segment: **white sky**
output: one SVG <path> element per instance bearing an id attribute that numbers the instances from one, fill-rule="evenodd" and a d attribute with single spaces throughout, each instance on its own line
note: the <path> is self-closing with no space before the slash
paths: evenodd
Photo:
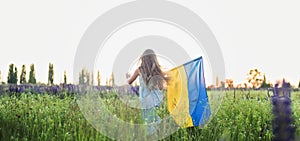
<path id="1" fill-rule="evenodd" d="M 168 24 L 155 21 L 142 21 L 144 22 L 139 22 L 131 24 L 123 28 L 118 31 L 110 38 L 106 42 L 101 52 L 96 60 L 95 68 L 95 72 L 100 69 L 102 74 L 107 76 L 111 74 L 115 59 L 105 59 L 108 58 L 116 58 L 121 49 L 125 47 L 131 42 L 136 39 L 140 39 L 142 37 L 153 35 L 158 36 L 167 37 L 171 40 L 176 42 L 179 46 L 184 48 L 191 58 L 192 59 L 198 58 L 199 55 L 204 56 L 204 62 L 205 72 L 206 78 L 206 82 L 213 82 L 211 78 L 212 74 L 209 63 L 205 63 L 209 61 L 208 60 L 205 55 L 204 51 L 200 48 L 195 40 L 186 33 L 180 29 L 174 26 Z M 162 54 L 157 54 L 160 65 L 167 69 L 170 69 L 182 64 L 189 61 L 191 60 L 183 60 L 178 64 Z M 138 59 L 137 57 L 135 62 L 133 62 L 132 66 L 128 66 L 128 72 L 133 73 L 137 66 Z M 125 78 L 114 78 L 120 83 L 118 84 L 126 83 L 125 75 L 121 75 Z M 105 70 L 100 68 L 110 68 Z M 104 85 L 106 80 L 103 80 Z M 142 52 L 139 55 L 140 55 L 144 52 Z M 138 57 L 140 56 L 133 56 Z"/>
<path id="2" fill-rule="evenodd" d="M 246 1 L 230 0 L 188 0 L 170 0 L 189 8 L 198 14 L 208 25 L 216 37 L 222 50 L 224 57 L 227 78 L 232 78 L 238 83 L 245 81 L 247 72 L 253 68 L 258 68 L 261 72 L 266 73 L 267 79 L 273 82 L 277 79 L 285 77 L 294 84 L 298 84 L 300 77 L 300 68 L 298 59 L 300 48 L 300 44 L 299 40 L 300 34 L 300 1 L 296 0 L 251 0 Z M 29 64 L 35 63 L 37 81 L 47 82 L 48 68 L 49 61 L 54 63 L 55 83 L 63 82 L 63 70 L 67 71 L 69 81 L 73 82 L 73 66 L 74 56 L 81 37 L 90 24 L 99 16 L 110 9 L 131 0 L 91 0 L 87 1 L 65 0 L 53 0 L 49 1 L 29 0 L 24 1 L 18 0 L 5 1 L 0 0 L 0 69 L 2 73 L 3 81 L 6 81 L 8 66 L 11 63 L 16 64 L 20 73 L 22 64 L 26 64 L 27 68 L 27 74 L 29 74 Z"/>

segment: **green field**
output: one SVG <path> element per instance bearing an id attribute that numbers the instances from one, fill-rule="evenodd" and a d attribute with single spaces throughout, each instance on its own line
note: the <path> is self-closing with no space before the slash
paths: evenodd
<path id="1" fill-rule="evenodd" d="M 43 94 L 31 94 L 28 92 L 15 95 L 2 94 L 0 101 L 0 140 L 6 141 L 11 140 L 29 141 L 40 140 L 46 141 L 51 140 L 55 141 L 64 140 L 111 140 L 111 139 L 99 133 L 85 118 L 78 105 L 74 96 L 67 96 L 63 98 L 58 96 Z M 273 118 L 271 100 L 267 100 L 267 91 L 236 91 L 235 96 L 232 91 L 226 91 L 223 95 L 221 106 L 216 114 L 204 129 L 196 128 L 180 129 L 163 140 L 202 140 L 206 141 L 211 140 L 227 140 L 246 141 L 271 140 L 273 135 L 272 130 L 272 120 Z M 117 97 L 113 92 L 102 97 L 107 105 L 109 110 L 119 118 L 128 122 L 141 123 L 141 110 L 135 109 L 125 106 Z M 292 105 L 294 124 L 296 127 L 296 137 L 300 138 L 300 92 L 292 92 Z M 165 101 L 158 111 L 158 113 L 162 118 L 169 115 Z M 218 95 L 218 91 L 208 91 L 209 97 L 211 98 Z M 221 100 L 212 100 L 212 110 L 216 109 L 213 104 L 220 104 Z M 123 140 L 135 140 L 127 136 Z M 123 134 L 130 134 L 130 130 L 129 132 Z"/>

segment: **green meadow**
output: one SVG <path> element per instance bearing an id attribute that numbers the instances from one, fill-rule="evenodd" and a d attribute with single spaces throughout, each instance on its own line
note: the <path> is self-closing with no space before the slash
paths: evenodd
<path id="1" fill-rule="evenodd" d="M 1 95 L 0 102 L 0 140 L 7 141 L 11 140 L 28 141 L 40 140 L 47 141 L 71 141 L 76 140 L 80 141 L 101 140 L 112 140 L 97 131 L 85 118 L 78 105 L 76 96 L 60 96 L 44 94 L 32 94 L 28 92 L 18 94 L 11 94 L 5 93 Z M 217 111 L 209 123 L 203 128 L 194 127 L 192 128 L 180 128 L 175 132 L 162 140 L 172 141 L 176 140 L 180 141 L 201 140 L 205 141 L 214 140 L 233 141 L 231 140 L 242 141 L 248 141 L 271 140 L 273 136 L 272 125 L 273 116 L 272 111 L 272 105 L 271 101 L 267 96 L 267 91 L 247 91 L 238 90 L 235 92 L 227 90 L 222 94 L 218 91 L 209 90 L 208 93 L 211 103 L 211 107 L 212 111 Z M 119 99 L 116 93 L 105 93 L 101 98 L 105 103 L 110 111 L 117 117 L 127 122 L 137 123 L 141 123 L 141 111 L 124 105 L 123 101 Z M 300 138 L 300 92 L 294 91 L 292 94 L 292 107 L 293 123 L 296 128 L 296 137 Z M 169 115 L 167 107 L 166 99 L 162 106 L 157 110 L 159 115 L 163 118 Z M 134 136 L 125 136 L 124 140 L 134 140 Z M 127 133 L 125 131 L 124 134 L 132 134 L 132 130 Z M 134 99 L 131 96 L 127 99 Z M 100 110 L 98 114 L 102 114 Z M 222 106 L 218 107 L 219 103 Z"/>

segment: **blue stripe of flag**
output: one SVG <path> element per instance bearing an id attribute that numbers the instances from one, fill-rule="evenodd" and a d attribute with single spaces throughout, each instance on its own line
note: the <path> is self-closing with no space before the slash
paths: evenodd
<path id="1" fill-rule="evenodd" d="M 196 126 L 202 125 L 206 121 L 210 114 L 208 100 L 206 89 L 205 82 L 202 57 L 201 57 L 185 64 L 184 65 L 185 71 L 187 76 L 188 88 L 189 108 L 190 116 L 192 117 L 193 125 Z M 202 118 L 207 118 L 205 119 Z"/>

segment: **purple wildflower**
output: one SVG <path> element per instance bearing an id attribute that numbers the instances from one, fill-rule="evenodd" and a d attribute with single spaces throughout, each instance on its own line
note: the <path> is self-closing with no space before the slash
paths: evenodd
<path id="1" fill-rule="evenodd" d="M 272 99 L 273 109 L 274 118 L 273 121 L 273 127 L 274 141 L 279 141 L 283 140 L 286 141 L 290 141 L 294 140 L 294 135 L 295 129 L 293 125 L 292 113 L 290 95 L 290 85 L 283 80 L 282 88 L 278 88 L 279 84 L 276 84 L 274 90 L 274 95 Z"/>

